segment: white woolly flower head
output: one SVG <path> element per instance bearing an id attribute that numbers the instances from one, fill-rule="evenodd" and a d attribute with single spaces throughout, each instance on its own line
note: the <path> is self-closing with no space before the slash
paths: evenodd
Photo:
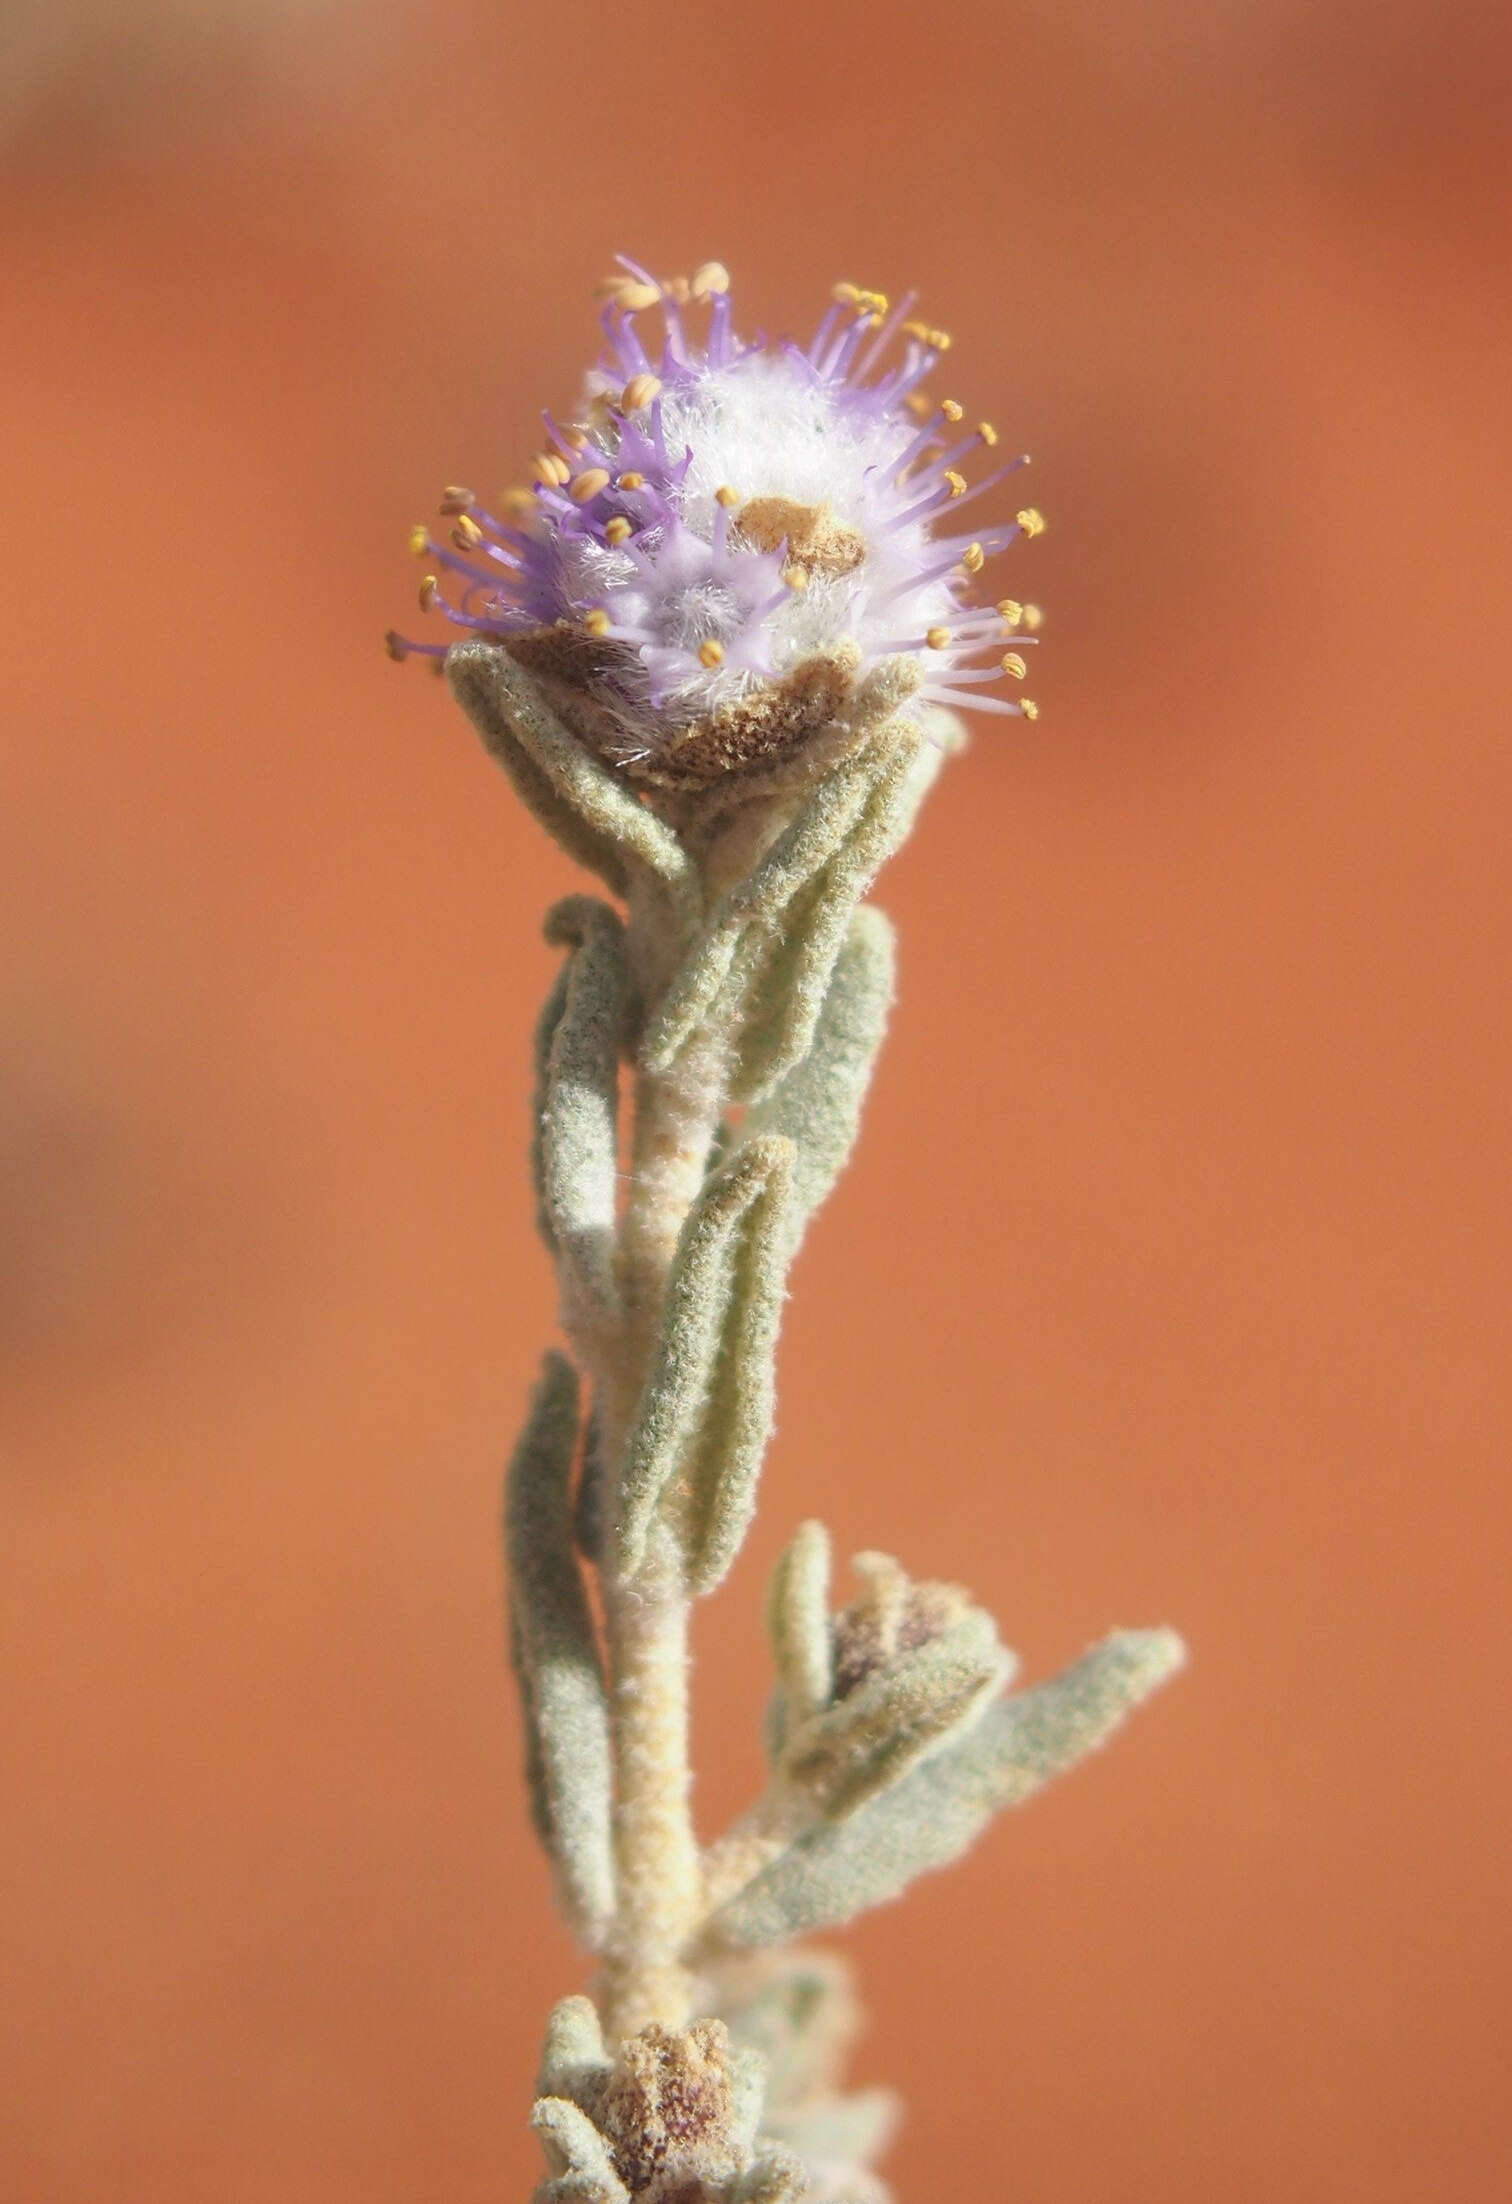
<path id="1" fill-rule="evenodd" d="M 923 392 L 950 340 L 876 293 L 841 283 L 810 342 L 742 342 L 733 330 L 728 274 L 717 262 L 663 283 L 629 261 L 602 288 L 606 355 L 587 378 L 579 419 L 561 424 L 549 415 L 531 489 L 508 492 L 489 512 L 467 490 L 447 490 L 441 509 L 453 522 L 450 549 L 417 528 L 412 548 L 439 569 L 422 583 L 421 602 L 463 630 L 500 644 L 529 669 L 585 704 L 575 721 L 608 759 L 649 784 L 693 786 L 786 749 L 842 710 L 847 694 L 884 660 L 908 659 L 923 701 L 1034 717 L 1031 701 L 978 693 L 984 685 L 1022 679 L 1038 611 L 1012 600 L 978 605 L 971 592 L 987 561 L 1045 525 L 1031 507 L 1008 523 L 974 531 L 964 517 L 972 502 L 1025 462 L 1019 457 L 970 483 L 962 466 L 999 442 L 987 422 L 963 430 L 963 408 Z M 393 654 L 444 656 L 447 646 L 389 638 Z M 649 347 L 646 316 L 661 317 L 660 345 Z"/>

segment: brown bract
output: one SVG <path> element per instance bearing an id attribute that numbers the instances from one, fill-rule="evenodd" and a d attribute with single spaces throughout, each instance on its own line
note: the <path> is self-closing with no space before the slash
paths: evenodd
<path id="1" fill-rule="evenodd" d="M 689 793 L 718 785 L 731 775 L 770 773 L 792 761 L 805 744 L 838 719 L 854 688 L 860 653 L 850 644 L 804 661 L 785 675 L 664 736 L 653 751 L 647 747 L 638 714 L 615 703 L 616 688 L 624 673 L 624 648 L 565 624 L 513 635 L 499 646 L 539 682 L 545 696 L 574 735 L 596 754 L 641 787 Z"/>
<path id="2" fill-rule="evenodd" d="M 736 2139 L 727 2027 L 719 2019 L 703 2019 L 684 2033 L 653 2025 L 623 2043 L 603 2097 L 597 2121 L 612 2150 L 618 2170 L 632 2196 L 649 2204 L 688 2204 L 718 2190 L 740 2170 L 744 2156 Z"/>

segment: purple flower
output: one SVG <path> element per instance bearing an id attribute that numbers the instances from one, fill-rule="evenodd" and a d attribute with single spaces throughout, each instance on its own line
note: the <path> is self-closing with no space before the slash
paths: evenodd
<path id="1" fill-rule="evenodd" d="M 923 701 L 1035 717 L 1032 702 L 981 693 L 983 685 L 1022 678 L 1038 610 L 1011 600 L 978 605 L 970 594 L 987 561 L 1045 525 L 1031 507 L 1008 523 L 974 531 L 965 517 L 973 502 L 1026 462 L 1021 456 L 969 484 L 962 464 L 999 441 L 987 422 L 962 432 L 962 407 L 923 393 L 950 340 L 876 293 L 841 283 L 810 342 L 743 342 L 733 329 L 728 273 L 716 262 L 664 283 L 629 261 L 602 286 L 605 356 L 588 377 L 578 419 L 547 422 L 531 489 L 508 492 L 489 512 L 466 489 L 447 490 L 440 510 L 453 521 L 449 547 L 417 528 L 411 547 L 430 564 L 420 601 L 462 631 L 497 643 L 577 707 L 573 722 L 599 752 L 639 781 L 677 787 L 740 764 L 838 713 L 850 691 L 883 660 L 912 657 Z M 448 645 L 390 638 L 392 654 L 444 657 Z M 660 345 L 649 348 L 645 317 L 660 315 Z"/>

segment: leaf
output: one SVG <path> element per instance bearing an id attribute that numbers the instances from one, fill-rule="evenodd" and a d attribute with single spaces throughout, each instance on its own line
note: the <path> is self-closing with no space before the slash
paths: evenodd
<path id="1" fill-rule="evenodd" d="M 735 2181 L 730 2192 L 731 2204 L 800 2204 L 811 2188 L 808 2168 L 796 2153 L 779 2144 L 770 2144 L 752 2166 Z"/>
<path id="2" fill-rule="evenodd" d="M 881 755 L 863 806 L 830 857 L 810 881 L 802 913 L 794 912 L 774 955 L 747 975 L 739 1017 L 742 1033 L 730 1089 L 733 1099 L 756 1104 L 809 1053 L 853 914 L 883 862 L 904 842 L 946 752 L 910 722 L 896 722 L 867 749 Z"/>
<path id="3" fill-rule="evenodd" d="M 618 1149 L 618 1068 L 630 997 L 622 925 L 616 913 L 591 897 L 572 897 L 552 907 L 544 924 L 547 941 L 570 949 L 558 992 L 549 1000 L 539 1028 L 546 1041 L 539 1104 L 539 1187 L 558 1264 L 569 1327 L 612 1311 L 616 1301 L 613 1263 L 616 1233 Z"/>
<path id="4" fill-rule="evenodd" d="M 1129 1711 L 1181 1665 L 1185 1652 L 1174 1632 L 1115 1631 L 1057 1678 L 1026 1691 L 999 1698 L 960 1742 L 937 1752 L 896 1786 L 843 1820 L 822 1825 L 801 1837 L 713 1915 L 708 1934 L 714 1945 L 765 1945 L 845 1922 L 863 1910 L 892 1898 L 919 1874 L 943 1866 L 965 1851 L 998 1810 L 1019 1804 L 1106 1739 Z"/>
<path id="5" fill-rule="evenodd" d="M 612 1916 L 615 1902 L 611 1826 L 611 1754 L 607 1697 L 592 1621 L 573 1544 L 569 1484 L 578 1431 L 577 1376 L 563 1355 L 549 1352 L 507 1478 L 505 1522 L 513 1643 L 524 1703 L 528 1758 L 538 1825 L 555 1862 L 565 1911 L 590 1948 L 596 1948 Z"/>
<path id="6" fill-rule="evenodd" d="M 559 1999 L 548 2018 L 537 2084 L 538 2097 L 567 2097 L 588 2112 L 611 2072 L 599 2016 L 593 2001 L 582 1994 Z"/>
<path id="7" fill-rule="evenodd" d="M 795 1143 L 793 1194 L 789 1215 L 795 1251 L 809 1218 L 829 1193 L 852 1152 L 877 1053 L 884 1037 L 894 991 L 894 937 L 891 923 L 877 910 L 863 906 L 852 913 L 848 934 L 832 972 L 808 1052 L 747 1112 L 741 1132 L 744 1139 L 777 1132 Z"/>
<path id="8" fill-rule="evenodd" d="M 817 1813 L 833 1820 L 854 1813 L 863 1802 L 901 1782 L 920 1761 L 939 1754 L 949 1741 L 968 1729 L 1002 1688 L 1013 1665 L 998 1643 L 992 1619 L 981 1609 L 970 1609 L 935 1638 L 888 1661 L 824 1711 L 788 1731 L 779 1766 L 780 1777 L 803 1791 Z"/>
<path id="9" fill-rule="evenodd" d="M 543 2204 L 629 2204 L 629 2192 L 617 2174 L 607 2141 L 580 2106 L 563 2097 L 543 2096 L 533 2104 L 530 2124 L 539 2137 L 553 2178 L 536 2189 L 536 2198 Z"/>
<path id="10" fill-rule="evenodd" d="M 621 1574 L 634 1574 L 644 1560 L 653 1521 L 660 1519 L 680 1546 L 687 1578 L 697 1591 L 712 1588 L 732 1559 L 752 1507 L 755 1481 L 771 1422 L 772 1360 L 782 1294 L 783 1207 L 791 1174 L 791 1143 L 772 1136 L 746 1144 L 703 1188 L 684 1225 L 669 1277 L 657 1347 L 623 1454 L 616 1560 Z"/>
<path id="11" fill-rule="evenodd" d="M 692 866 L 676 835 L 573 735 L 550 705 L 536 680 L 499 645 L 473 640 L 452 647 L 444 661 L 449 685 L 489 750 L 504 767 L 521 798 L 574 860 L 599 874 L 616 895 L 626 896 L 636 871 L 653 876 L 679 901 L 692 896 Z"/>
<path id="12" fill-rule="evenodd" d="M 824 1709 L 831 1694 L 833 1654 L 829 1612 L 830 1546 L 823 1524 L 811 1519 L 800 1524 L 772 1574 L 767 1597 L 767 1622 L 783 1704 L 784 1732 Z"/>
<path id="13" fill-rule="evenodd" d="M 795 898 L 837 848 L 864 806 L 870 787 L 885 765 L 885 753 L 876 741 L 862 745 L 815 785 L 797 814 L 750 871 L 721 896 L 673 978 L 646 1029 L 640 1050 L 642 1067 L 653 1075 L 664 1074 L 713 1010 L 747 935 L 772 935 Z"/>

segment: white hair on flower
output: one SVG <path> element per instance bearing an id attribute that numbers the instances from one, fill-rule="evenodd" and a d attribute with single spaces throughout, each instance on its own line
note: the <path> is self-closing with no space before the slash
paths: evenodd
<path id="1" fill-rule="evenodd" d="M 421 601 L 461 630 L 504 644 L 579 648 L 574 676 L 614 728 L 617 763 L 653 765 L 698 724 L 756 706 L 776 685 L 804 685 L 818 666 L 844 662 L 858 681 L 883 660 L 912 656 L 923 701 L 1035 717 L 1035 705 L 982 690 L 1023 673 L 1039 612 L 1014 600 L 976 604 L 971 592 L 987 561 L 1045 526 L 1036 510 L 976 531 L 963 518 L 975 501 L 1026 463 L 1021 455 L 971 484 L 962 468 L 999 441 L 987 422 L 963 430 L 963 408 L 922 392 L 951 341 L 878 293 L 841 283 L 809 344 L 742 342 L 732 328 L 728 273 L 718 262 L 664 282 L 625 260 L 601 288 L 607 355 L 587 379 L 580 419 L 560 424 L 549 415 L 531 489 L 508 492 L 493 513 L 464 489 L 447 490 L 440 509 L 454 522 L 449 548 L 417 528 L 411 547 L 437 569 L 422 584 Z M 443 657 L 448 645 L 389 638 L 392 653 Z M 655 310 L 661 318 L 661 345 L 648 350 L 641 319 Z"/>

